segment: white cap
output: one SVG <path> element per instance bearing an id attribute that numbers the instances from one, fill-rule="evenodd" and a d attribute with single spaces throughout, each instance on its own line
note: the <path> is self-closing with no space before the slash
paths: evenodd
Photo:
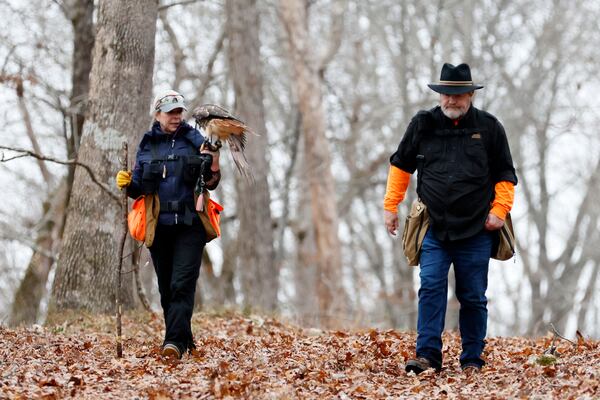
<path id="1" fill-rule="evenodd" d="M 177 108 L 182 108 L 183 110 L 187 110 L 185 103 L 184 97 L 179 93 L 173 90 L 165 90 L 158 93 L 155 97 L 152 103 L 151 108 L 151 115 L 159 111 L 166 112 L 172 111 Z"/>

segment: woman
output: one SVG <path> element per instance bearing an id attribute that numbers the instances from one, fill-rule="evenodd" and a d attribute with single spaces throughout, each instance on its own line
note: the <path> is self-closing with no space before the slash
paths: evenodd
<path id="1" fill-rule="evenodd" d="M 178 359 L 188 350 L 195 348 L 191 328 L 195 289 L 200 267 L 203 249 L 206 243 L 206 233 L 195 209 L 194 200 L 194 188 L 200 174 L 199 162 L 205 162 L 204 174 L 205 188 L 214 190 L 220 181 L 219 153 L 209 151 L 203 147 L 204 138 L 199 132 L 183 120 L 183 113 L 187 110 L 183 96 L 175 91 L 169 90 L 155 96 L 151 112 L 155 120 L 150 131 L 145 133 L 139 145 L 133 172 L 129 171 L 119 171 L 116 177 L 118 188 L 127 188 L 127 196 L 134 198 L 144 194 L 158 193 L 160 210 L 153 243 L 149 248 L 157 277 L 166 328 L 162 351 L 163 356 Z"/>

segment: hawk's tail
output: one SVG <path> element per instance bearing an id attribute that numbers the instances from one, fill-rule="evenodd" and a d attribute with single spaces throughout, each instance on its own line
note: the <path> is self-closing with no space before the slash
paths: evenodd
<path id="1" fill-rule="evenodd" d="M 234 139 L 231 136 L 228 141 L 231 152 L 232 157 L 237 170 L 247 183 L 251 184 L 255 182 L 250 166 L 245 155 L 243 151 L 239 151 L 236 144 Z"/>

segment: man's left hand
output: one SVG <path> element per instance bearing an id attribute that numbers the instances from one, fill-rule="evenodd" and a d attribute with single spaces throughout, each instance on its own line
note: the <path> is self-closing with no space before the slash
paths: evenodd
<path id="1" fill-rule="evenodd" d="M 491 231 L 497 230 L 501 229 L 504 224 L 504 220 L 500 219 L 499 217 L 492 213 L 489 213 L 485 223 L 485 229 Z"/>

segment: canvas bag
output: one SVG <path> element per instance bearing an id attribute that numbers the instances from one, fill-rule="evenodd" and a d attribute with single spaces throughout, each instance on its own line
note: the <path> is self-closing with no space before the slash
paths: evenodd
<path id="1" fill-rule="evenodd" d="M 210 198 L 209 192 L 205 190 L 202 194 L 202 199 L 198 199 L 196 194 L 196 205 L 200 204 L 200 211 L 197 211 L 206 232 L 206 241 L 207 243 L 221 235 L 220 226 L 220 215 L 224 208 L 223 206 Z"/>
<path id="2" fill-rule="evenodd" d="M 408 264 L 410 266 L 417 266 L 419 263 L 420 254 L 423 241 L 424 238 L 429 226 L 429 217 L 426 205 L 419 199 L 417 199 L 412 203 L 410 212 L 406 218 L 402 238 L 402 244 L 404 253 L 407 258 Z"/>
<path id="3" fill-rule="evenodd" d="M 504 224 L 500 230 L 498 230 L 498 241 L 497 248 L 492 253 L 492 258 L 498 260 L 502 261 L 511 259 L 515 255 L 516 243 L 516 239 L 514 233 L 511 215 L 508 213 L 505 219 Z"/>
<path id="4" fill-rule="evenodd" d="M 148 195 L 143 195 L 137 198 L 132 205 L 132 209 L 128 215 L 128 226 L 131 236 L 138 241 L 144 242 L 148 248 L 152 245 L 155 235 L 155 231 L 158 219 L 158 215 L 160 211 L 160 202 L 157 194 L 150 194 Z"/>

